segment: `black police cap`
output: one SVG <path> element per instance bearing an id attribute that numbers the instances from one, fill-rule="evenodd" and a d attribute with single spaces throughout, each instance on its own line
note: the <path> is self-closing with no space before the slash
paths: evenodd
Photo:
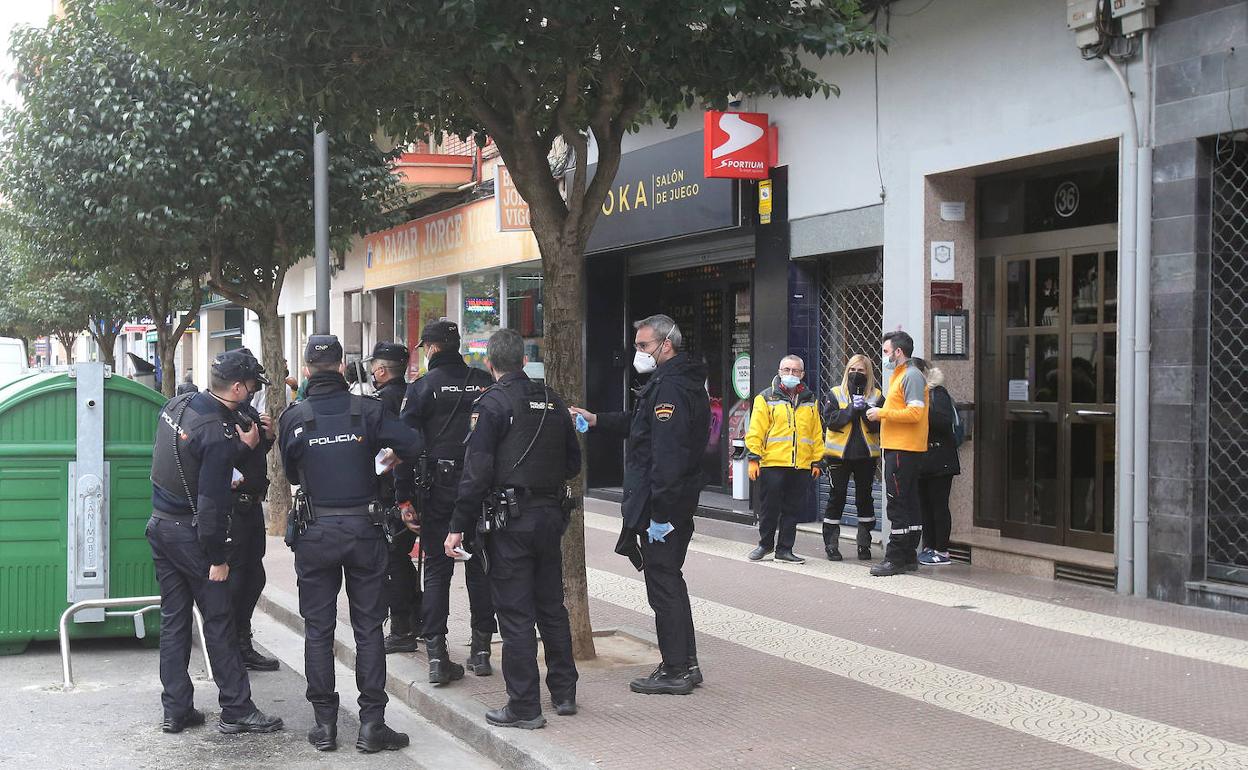
<path id="1" fill-rule="evenodd" d="M 263 366 L 247 348 L 239 348 L 218 355 L 214 360 L 211 367 L 214 374 L 224 379 L 234 382 L 253 380 L 265 385 L 270 384 Z"/>
<path id="2" fill-rule="evenodd" d="M 439 320 L 427 324 L 422 331 L 420 344 L 431 343 L 458 347 L 460 343 L 460 333 L 457 324 L 451 321 Z"/>
<path id="3" fill-rule="evenodd" d="M 409 359 L 409 352 L 407 347 L 403 345 L 391 342 L 378 342 L 375 346 L 371 355 L 367 360 L 382 360 L 403 363 L 407 363 Z"/>
<path id="4" fill-rule="evenodd" d="M 311 335 L 305 347 L 304 359 L 307 364 L 341 363 L 343 356 L 343 349 L 336 335 Z"/>

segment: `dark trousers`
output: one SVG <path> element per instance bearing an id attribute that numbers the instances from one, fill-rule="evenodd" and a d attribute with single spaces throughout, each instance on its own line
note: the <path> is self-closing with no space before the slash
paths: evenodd
<path id="1" fill-rule="evenodd" d="M 502 639 L 502 670 L 512 712 L 525 720 L 541 714 L 539 674 L 535 625 L 541 632 L 547 670 L 546 685 L 556 702 L 574 697 L 578 675 L 573 658 L 569 619 L 564 603 L 562 576 L 561 538 L 566 525 L 559 505 L 552 503 L 522 506 L 520 516 L 509 522 L 506 529 L 491 534 L 488 541 L 492 595 Z"/>
<path id="2" fill-rule="evenodd" d="M 918 483 L 918 489 L 923 530 L 922 534 L 925 546 L 933 550 L 943 553 L 948 551 L 951 528 L 951 514 L 949 506 L 949 498 L 954 475 L 921 477 Z"/>
<path id="3" fill-rule="evenodd" d="M 419 631 L 423 600 L 420 587 L 420 577 L 410 555 L 418 536 L 405 528 L 394 536 L 387 553 L 387 569 L 385 579 L 386 596 L 389 612 L 391 633 L 400 636 L 408 635 Z M 421 543 L 433 543 L 427 536 Z M 440 540 L 436 544 L 436 550 L 441 551 Z M 427 565 L 428 554 L 423 556 Z"/>
<path id="4" fill-rule="evenodd" d="M 683 566 L 694 530 L 693 520 L 673 521 L 674 531 L 668 533 L 663 542 L 650 542 L 644 533 L 640 536 L 648 601 L 655 615 L 656 631 L 663 663 L 672 666 L 684 667 L 696 657 L 696 640 L 687 585 L 683 576 Z"/>
<path id="5" fill-rule="evenodd" d="M 422 516 L 422 543 L 430 544 L 425 555 L 421 635 L 426 637 L 447 635 L 448 627 L 450 586 L 457 561 L 446 555 L 442 545 L 448 535 L 460 474 L 453 474 L 447 479 L 439 478 L 432 488 L 427 513 Z M 478 633 L 494 633 L 497 628 L 489 578 L 485 573 L 481 558 L 475 556 L 462 564 L 469 598 L 471 628 Z M 464 547 L 471 551 L 473 534 L 466 533 Z"/>
<path id="6" fill-rule="evenodd" d="M 333 723 L 336 719 L 339 700 L 335 683 L 333 645 L 337 614 L 337 597 L 345 579 L 351 622 L 356 644 L 356 683 L 359 691 L 360 721 L 366 723 L 382 721 L 388 699 L 385 690 L 386 669 L 382 626 L 385 619 L 384 582 L 386 566 L 386 545 L 382 531 L 364 516 L 319 517 L 299 539 L 295 548 L 295 569 L 297 574 L 300 612 L 304 620 L 306 697 L 312 703 L 318 723 Z"/>
<path id="7" fill-rule="evenodd" d="M 795 542 L 797 518 L 812 477 L 809 469 L 773 467 L 764 467 L 760 469 L 759 481 L 760 487 L 759 544 L 768 549 L 792 550 Z"/>
<path id="8" fill-rule="evenodd" d="M 887 514 L 890 525 L 890 536 L 885 549 L 885 559 L 896 564 L 917 563 L 917 547 L 922 533 L 921 516 L 918 496 L 918 473 L 924 453 L 884 449 L 884 479 L 887 501 Z"/>
<path id="9" fill-rule="evenodd" d="M 152 517 L 146 525 L 146 534 L 151 549 L 161 597 L 161 632 L 159 650 L 163 710 L 167 716 L 182 717 L 194 707 L 193 686 L 188 671 L 192 643 L 193 603 L 198 606 L 202 615 L 207 649 L 219 695 L 222 719 L 232 722 L 257 710 L 252 700 L 249 682 L 239 652 L 228 583 L 208 581 L 209 563 L 194 527 L 187 524 Z"/>
<path id="10" fill-rule="evenodd" d="M 235 627 L 240 637 L 249 637 L 251 632 L 251 619 L 266 582 L 263 560 L 266 552 L 266 533 L 263 511 L 260 501 L 246 506 L 235 504 L 231 519 L 229 548 L 227 552 L 227 559 L 230 569 L 228 581 L 234 611 Z"/>
<path id="11" fill-rule="evenodd" d="M 855 487 L 855 496 L 858 524 L 875 524 L 875 512 L 872 491 L 877 462 L 876 458 L 868 457 L 849 460 L 840 460 L 830 467 L 830 491 L 824 518 L 824 523 L 840 524 L 847 499 L 849 481 L 852 477 Z"/>

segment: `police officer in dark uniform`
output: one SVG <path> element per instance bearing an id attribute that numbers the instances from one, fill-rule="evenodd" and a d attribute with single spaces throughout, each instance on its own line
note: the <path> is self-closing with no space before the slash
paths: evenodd
<path id="1" fill-rule="evenodd" d="M 251 619 L 266 582 L 263 560 L 266 550 L 267 533 L 263 505 L 269 487 L 267 455 L 275 440 L 274 424 L 270 415 L 258 413 L 249 399 L 238 405 L 239 424 L 257 423 L 260 427 L 259 445 L 244 452 L 235 466 L 239 474 L 234 478 L 227 553 L 230 575 L 228 582 L 234 611 L 240 653 L 245 668 L 257 671 L 273 671 L 279 668 L 279 661 L 257 651 L 252 642 Z M 264 368 L 257 363 L 260 383 L 269 385 Z M 248 348 L 240 348 L 231 355 L 252 355 Z"/>
<path id="2" fill-rule="evenodd" d="M 628 438 L 622 510 L 623 528 L 616 552 L 629 556 L 644 573 L 649 603 L 654 612 L 662 662 L 649 677 L 634 679 L 629 686 L 635 692 L 650 694 L 687 694 L 704 679 L 698 662 L 689 596 L 682 570 L 694 529 L 694 516 L 704 482 L 701 466 L 709 429 L 709 399 L 705 388 L 706 366 L 681 351 L 682 334 L 670 316 L 656 315 L 636 322 L 634 369 L 651 377 L 637 394 L 632 412 L 594 414 L 574 407 L 592 427 Z"/>
<path id="3" fill-rule="evenodd" d="M 304 356 L 308 398 L 285 411 L 279 422 L 279 445 L 287 478 L 300 485 L 311 512 L 311 522 L 294 543 L 300 607 L 305 627 L 305 676 L 316 722 L 307 739 L 319 750 L 335 750 L 338 701 L 335 684 L 333 647 L 337 598 L 344 576 L 356 646 L 356 668 L 361 727 L 355 747 L 366 753 L 407 747 L 408 735 L 394 731 L 384 723 L 386 670 L 382 628 L 385 618 L 386 540 L 376 505 L 375 457 L 382 446 L 393 449 L 405 462 L 413 462 L 421 451 L 420 436 L 388 416 L 378 400 L 350 394 L 343 373 L 343 349 L 334 335 L 312 335 L 308 341 Z"/>
<path id="4" fill-rule="evenodd" d="M 541 707 L 535 624 L 541 632 L 547 668 L 546 682 L 558 715 L 576 714 L 575 688 L 578 677 L 572 653 L 571 635 L 562 582 L 561 540 L 569 519 L 562 504 L 565 481 L 580 472 L 581 452 L 567 407 L 558 394 L 528 377 L 523 368 L 525 362 L 523 337 L 507 328 L 492 335 L 487 344 L 487 367 L 498 383 L 481 396 L 473 409 L 462 478 L 445 548 L 448 558 L 462 553 L 463 532 L 471 532 L 485 499 L 498 500 L 500 493 L 515 504 L 507 506 L 507 522 L 488 536 L 487 547 L 492 595 L 503 643 L 502 669 L 509 698 L 506 705 L 485 714 L 492 725 L 536 729 L 546 724 Z"/>
<path id="5" fill-rule="evenodd" d="M 447 649 L 450 584 L 456 561 L 442 552 L 441 545 L 449 532 L 464 463 L 465 441 L 469 431 L 473 403 L 494 381 L 486 371 L 468 366 L 459 352 L 460 336 L 456 323 L 438 320 L 425 325 L 420 338 L 428 356 L 427 373 L 408 386 L 402 417 L 407 425 L 423 432 L 428 466 L 423 470 L 429 480 L 429 493 L 421 514 L 422 541 L 431 544 L 425 555 L 422 635 L 426 641 L 429 663 L 429 682 L 440 685 L 464 677 L 464 667 L 450 660 Z M 489 582 L 480 559 L 469 559 L 464 565 L 471 615 L 471 646 L 467 666 L 476 676 L 491 675 L 490 650 L 493 633 L 497 630 Z"/>
<path id="6" fill-rule="evenodd" d="M 161 595 L 160 671 L 164 716 L 161 727 L 167 734 L 204 724 L 205 716 L 193 705 L 193 686 L 187 670 L 191 646 L 193 603 L 199 607 L 221 708 L 218 729 L 225 734 L 280 731 L 283 720 L 263 714 L 252 702 L 249 680 L 240 655 L 228 580 L 231 572 L 227 557 L 227 527 L 232 505 L 231 476 L 241 452 L 258 447 L 262 426 L 253 423 L 246 431 L 239 427 L 236 410 L 265 379 L 262 368 L 250 353 L 239 350 L 219 355 L 212 365 L 209 391 L 178 396 L 166 403 L 159 416 L 152 460 L 153 514 L 146 527 Z"/>
<path id="7" fill-rule="evenodd" d="M 394 534 L 389 548 L 386 586 L 390 620 L 390 633 L 383 639 L 386 654 L 416 651 L 421 611 L 421 597 L 418 575 L 410 556 L 417 539 L 418 527 L 408 526 L 400 529 Z M 399 419 L 407 386 L 405 378 L 409 357 L 408 347 L 392 342 L 378 342 L 369 358 L 365 360 L 376 392 L 391 419 Z M 384 509 L 401 508 L 412 518 L 413 474 L 411 464 L 399 463 L 378 477 L 378 501 Z"/>

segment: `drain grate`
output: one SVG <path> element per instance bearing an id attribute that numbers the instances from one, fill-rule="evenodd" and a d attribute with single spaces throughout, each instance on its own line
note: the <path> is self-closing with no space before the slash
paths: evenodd
<path id="1" fill-rule="evenodd" d="M 971 548 L 968 546 L 951 545 L 948 551 L 951 561 L 967 564 L 972 564 L 972 557 Z"/>

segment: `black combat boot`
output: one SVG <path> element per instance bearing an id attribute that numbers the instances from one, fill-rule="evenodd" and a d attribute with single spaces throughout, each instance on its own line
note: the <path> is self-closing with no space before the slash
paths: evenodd
<path id="1" fill-rule="evenodd" d="M 252 641 L 252 635 L 249 627 L 240 629 L 239 634 L 239 648 L 242 661 L 246 669 L 256 671 L 275 671 L 279 669 L 280 665 L 277 659 L 263 655 L 254 648 Z"/>
<path id="2" fill-rule="evenodd" d="M 489 676 L 493 673 L 490 661 L 492 632 L 480 632 L 473 630 L 472 635 L 470 654 L 466 663 L 466 668 L 477 676 Z"/>
<path id="3" fill-rule="evenodd" d="M 822 525 L 822 531 L 826 554 L 828 559 L 832 561 L 840 561 L 844 560 L 839 550 L 840 524 L 831 522 L 825 520 Z"/>
<path id="4" fill-rule="evenodd" d="M 407 747 L 411 741 L 406 733 L 397 732 L 381 721 L 362 723 L 355 747 L 362 753 L 375 753 L 383 750 L 394 751 Z"/>
<path id="5" fill-rule="evenodd" d="M 331 722 L 323 723 L 318 720 L 313 728 L 308 732 L 307 736 L 308 742 L 312 745 L 319 751 L 333 751 L 337 749 L 336 731 L 336 722 Z"/>
<path id="6" fill-rule="evenodd" d="M 439 635 L 426 638 L 426 648 L 429 664 L 429 683 L 440 685 L 464 678 L 465 668 L 449 660 L 446 636 Z"/>
<path id="7" fill-rule="evenodd" d="M 695 687 L 701 685 L 704 680 L 700 666 L 696 657 L 690 657 L 688 663 L 687 669 L 689 678 Z"/>
<path id="8" fill-rule="evenodd" d="M 414 633 L 400 634 L 392 633 L 386 635 L 384 639 L 384 650 L 386 654 L 417 652 L 418 648 L 418 638 Z"/>
<path id="9" fill-rule="evenodd" d="M 874 521 L 865 523 L 859 521 L 856 538 L 858 557 L 859 561 L 868 561 L 872 559 L 872 554 L 871 550 L 872 542 L 871 534 L 874 526 Z"/>

